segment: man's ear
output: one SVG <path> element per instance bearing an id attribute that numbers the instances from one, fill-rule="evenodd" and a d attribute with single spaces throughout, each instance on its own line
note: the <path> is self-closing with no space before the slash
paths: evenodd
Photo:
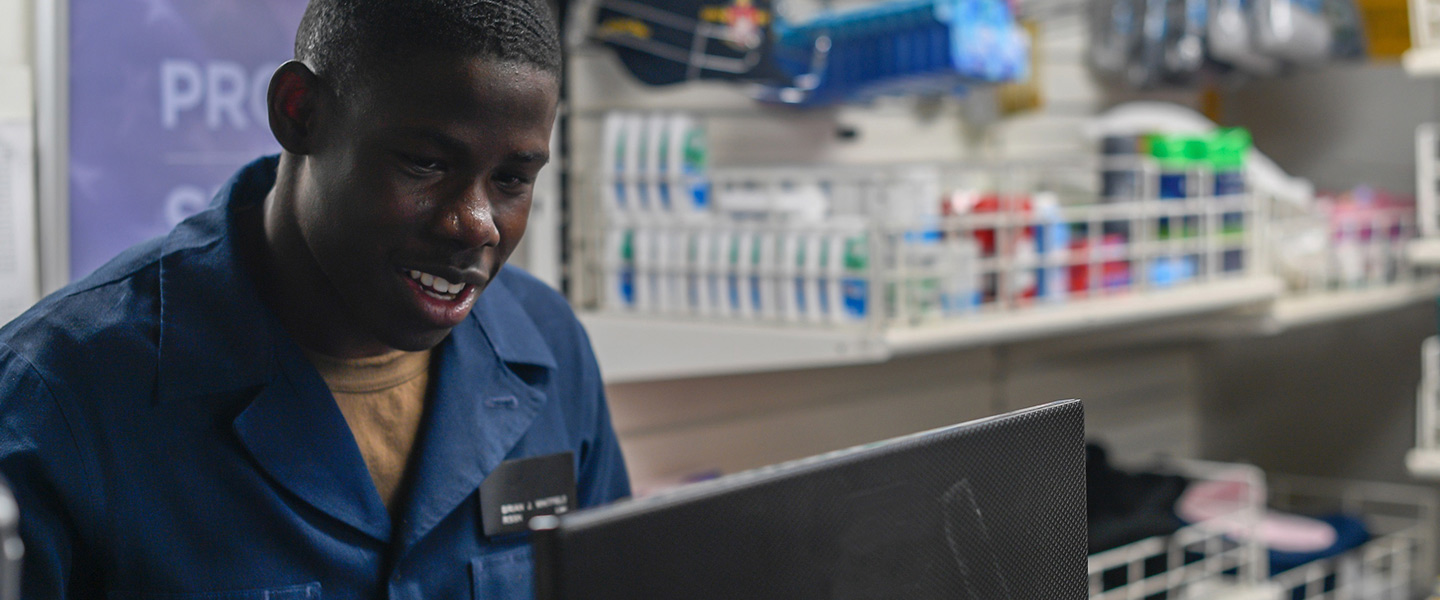
<path id="1" fill-rule="evenodd" d="M 282 147 L 291 154 L 308 155 L 313 148 L 316 119 L 322 101 L 319 77 L 307 66 L 298 60 L 290 60 L 280 66 L 271 78 L 267 96 L 269 123 L 273 134 Z"/>

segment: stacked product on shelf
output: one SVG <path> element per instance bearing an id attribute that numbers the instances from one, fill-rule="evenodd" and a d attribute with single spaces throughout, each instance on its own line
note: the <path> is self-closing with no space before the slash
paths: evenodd
<path id="1" fill-rule="evenodd" d="M 748 319 L 782 319 L 797 322 L 837 322 L 866 319 L 869 312 L 869 237 L 863 219 L 829 216 L 829 197 L 812 183 L 790 181 L 773 191 L 715 181 L 707 169 L 704 133 L 693 117 L 682 114 L 613 113 L 606 118 L 601 186 L 606 223 L 603 246 L 603 306 L 612 311 Z"/>
<path id="2" fill-rule="evenodd" d="M 1318 598 L 1410 598 L 1431 570 L 1437 500 L 1433 491 L 1419 487 L 1287 477 L 1267 478 L 1260 470 L 1246 465 L 1172 460 L 1152 472 L 1127 472 L 1110 467 L 1102 450 L 1092 447 L 1088 495 L 1092 544 L 1090 561 L 1091 599 L 1152 598 L 1303 600 Z"/>
<path id="3" fill-rule="evenodd" d="M 1228 242 L 1250 234 L 1266 240 L 1264 256 L 1269 268 L 1287 287 L 1285 298 L 1301 300 L 1335 293 L 1418 290 L 1434 281 L 1432 277 L 1413 268 L 1424 260 L 1412 257 L 1423 239 L 1417 239 L 1435 216 L 1424 207 L 1434 204 L 1436 139 L 1430 129 L 1422 126 L 1417 136 L 1419 201 L 1362 186 L 1341 194 L 1317 194 L 1308 180 L 1289 176 L 1254 147 L 1244 130 L 1221 128 L 1193 111 L 1173 104 L 1137 102 L 1120 106 L 1096 119 L 1092 133 L 1099 141 L 1106 162 L 1101 181 L 1102 195 L 1108 200 L 1129 200 L 1149 194 L 1174 202 L 1198 190 L 1211 190 L 1220 201 L 1234 194 L 1250 195 L 1263 218 L 1246 222 L 1242 213 L 1229 213 L 1222 215 L 1222 237 Z M 1151 266 L 1153 280 L 1163 281 L 1168 273 L 1181 280 L 1189 275 L 1191 260 Z M 1156 223 L 1161 238 L 1179 242 L 1193 231 L 1192 223 L 1184 219 L 1174 229 L 1169 222 Z M 1223 268 L 1248 268 L 1243 252 L 1231 252 L 1223 257 Z M 1144 188 L 1149 167 L 1159 169 L 1157 189 L 1150 192 Z"/>
<path id="4" fill-rule="evenodd" d="M 1291 290 L 1298 293 L 1311 293 L 1373 289 L 1409 282 L 1417 277 L 1406 254 L 1407 244 L 1417 236 L 1415 204 L 1412 199 L 1361 186 L 1344 193 L 1320 195 L 1312 205 L 1303 207 L 1275 204 L 1272 208 L 1275 269 Z"/>
<path id="5" fill-rule="evenodd" d="M 1218 225 L 1206 220 L 1206 208 L 1241 203 L 1248 193 L 1245 174 L 1246 158 L 1251 146 L 1250 134 L 1242 128 L 1221 128 L 1202 133 L 1158 133 L 1136 136 L 1111 136 L 1103 139 L 1101 151 L 1107 158 L 1107 165 L 1102 174 L 1102 198 L 1109 202 L 1122 202 L 1153 197 L 1169 206 L 1200 205 L 1200 210 L 1181 209 L 1177 217 L 1163 216 L 1148 225 L 1152 241 L 1175 249 L 1150 262 L 1147 267 L 1149 280 L 1155 287 L 1165 287 L 1194 279 L 1204 267 L 1204 247 L 1192 243 L 1202 238 L 1202 226 L 1209 228 L 1208 237 L 1227 244 L 1217 263 L 1208 267 L 1225 273 L 1243 271 L 1245 259 L 1243 244 L 1236 244 L 1246 236 L 1245 212 L 1237 210 L 1221 211 Z M 1105 232 L 1125 242 L 1133 233 L 1125 228 Z M 1148 169 L 1159 170 L 1154 174 L 1146 173 Z M 1149 160 L 1136 160 L 1142 156 Z"/>
<path id="6" fill-rule="evenodd" d="M 1034 309 L 1124 293 L 1141 293 L 1244 276 L 1251 271 L 1253 206 L 1244 181 L 1243 156 L 1249 138 L 1241 130 L 1199 136 L 1142 138 L 1143 155 L 1106 157 L 1103 168 L 1089 162 L 1042 164 L 923 164 L 838 168 L 801 167 L 709 169 L 703 129 L 696 118 L 682 114 L 611 113 L 605 121 L 599 190 L 604 222 L 598 262 L 602 307 L 611 312 L 817 325 L 853 323 L 912 324 Z"/>

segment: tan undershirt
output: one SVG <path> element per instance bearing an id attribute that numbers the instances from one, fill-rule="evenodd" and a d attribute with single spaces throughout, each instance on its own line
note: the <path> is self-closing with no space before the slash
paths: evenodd
<path id="1" fill-rule="evenodd" d="M 306 351 L 307 355 L 330 389 L 351 430 L 377 490 L 386 507 L 393 513 L 396 508 L 396 498 L 422 418 L 429 377 L 430 351 L 414 352 L 397 351 L 380 356 L 357 359 L 338 359 Z"/>

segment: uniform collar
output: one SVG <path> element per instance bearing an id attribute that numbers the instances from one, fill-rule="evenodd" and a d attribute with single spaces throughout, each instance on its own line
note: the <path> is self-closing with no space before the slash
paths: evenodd
<path id="1" fill-rule="evenodd" d="M 277 319 L 264 305 L 239 256 L 235 212 L 244 209 L 257 209 L 275 183 L 278 157 L 272 156 L 249 163 L 220 189 L 210 207 L 179 224 L 164 240 L 160 262 L 160 324 L 158 389 L 161 400 L 229 391 L 260 385 L 272 379 L 276 372 L 274 345 L 286 339 Z"/>
<path id="2" fill-rule="evenodd" d="M 507 364 L 522 364 L 554 369 L 558 367 L 553 353 L 530 315 L 525 310 L 521 300 L 506 283 L 506 276 L 497 276 L 486 288 L 477 300 L 474 310 L 463 326 L 478 326 L 485 331 L 492 347 L 499 358 Z M 501 273 L 514 269 L 506 266 Z"/>

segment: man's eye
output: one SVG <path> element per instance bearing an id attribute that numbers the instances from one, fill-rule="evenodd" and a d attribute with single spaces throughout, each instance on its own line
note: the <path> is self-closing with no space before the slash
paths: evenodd
<path id="1" fill-rule="evenodd" d="M 521 175 L 515 174 L 498 174 L 494 177 L 494 181 L 503 189 L 510 190 L 519 190 L 531 183 L 530 179 Z"/>
<path id="2" fill-rule="evenodd" d="M 406 170 L 418 175 L 429 175 L 444 172 L 448 166 L 442 160 L 412 155 L 401 155 L 402 163 Z"/>

